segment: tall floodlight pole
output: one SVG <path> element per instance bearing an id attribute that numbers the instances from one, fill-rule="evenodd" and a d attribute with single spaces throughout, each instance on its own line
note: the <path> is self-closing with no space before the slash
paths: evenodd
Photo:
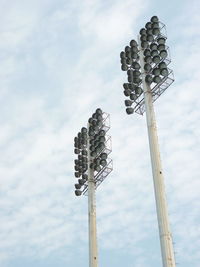
<path id="1" fill-rule="evenodd" d="M 97 245 L 97 239 L 96 220 L 96 208 L 95 189 L 94 170 L 95 169 L 89 168 L 88 169 L 88 212 L 89 238 L 89 266 L 92 267 L 97 267 L 98 265 L 98 260 L 97 262 L 98 257 L 97 252 L 98 254 Z M 88 152 L 88 165 L 92 164 L 93 159 L 90 152 L 89 154 Z M 90 144 L 90 138 L 88 133 L 87 144 L 87 149 L 89 152 Z M 89 129 L 89 122 L 88 124 L 88 131 Z"/>
<path id="2" fill-rule="evenodd" d="M 107 132 L 110 128 L 110 116 L 99 108 L 93 113 L 91 118 L 89 118 L 87 128 L 83 127 L 82 126 L 81 130 L 78 134 L 74 139 L 74 152 L 78 155 L 78 159 L 75 159 L 75 177 L 78 178 L 78 183 L 75 184 L 75 195 L 78 196 L 84 195 L 88 195 L 88 221 L 89 231 L 88 229 L 89 237 L 89 267 L 98 267 L 97 233 L 96 220 L 96 208 L 95 191 L 112 170 L 112 160 L 108 156 L 111 152 L 111 137 L 107 135 Z"/>
<path id="3" fill-rule="evenodd" d="M 138 37 L 138 44 L 134 39 L 130 43 L 130 47 L 126 46 L 125 51 L 120 54 L 122 66 L 122 70 L 127 71 L 129 83 L 124 84 L 124 92 L 125 96 L 129 96 L 131 100 L 125 100 L 126 110 L 127 114 L 133 114 L 134 112 L 142 114 L 146 111 L 146 117 L 149 141 L 154 188 L 158 223 L 163 267 L 176 267 L 175 261 L 173 245 L 169 222 L 164 184 L 164 179 L 162 169 L 158 142 L 156 122 L 153 103 L 169 86 L 174 81 L 172 71 L 167 67 L 170 62 L 168 48 L 165 44 L 166 40 L 165 25 L 159 21 L 157 16 L 153 16 L 150 22 L 146 23 L 145 28 L 142 28 Z"/>

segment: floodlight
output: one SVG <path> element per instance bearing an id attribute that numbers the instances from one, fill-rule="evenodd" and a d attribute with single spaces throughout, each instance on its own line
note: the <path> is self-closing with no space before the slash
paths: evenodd
<path id="1" fill-rule="evenodd" d="M 123 58 L 120 60 L 121 64 L 126 64 L 126 60 L 128 59 L 125 58 Z"/>
<path id="2" fill-rule="evenodd" d="M 133 61 L 133 59 L 131 58 L 127 58 L 126 60 L 126 64 L 131 65 L 132 65 Z"/>
<path id="3" fill-rule="evenodd" d="M 141 74 L 142 73 L 138 70 L 134 70 L 133 73 L 134 76 L 140 76 Z"/>
<path id="4" fill-rule="evenodd" d="M 149 63 L 145 63 L 144 66 L 144 68 L 146 72 L 150 72 L 152 68 L 152 67 Z"/>
<path id="5" fill-rule="evenodd" d="M 139 63 L 137 62 L 133 62 L 132 67 L 134 69 L 139 70 L 141 68 Z"/>
<path id="6" fill-rule="evenodd" d="M 130 96 L 130 99 L 134 101 L 139 97 L 137 95 L 132 93 Z"/>
<path id="7" fill-rule="evenodd" d="M 152 60 L 151 56 L 145 56 L 144 59 L 145 62 L 150 64 L 151 62 L 152 64 Z"/>
<path id="8" fill-rule="evenodd" d="M 102 110 L 99 108 L 97 108 L 96 111 L 96 113 L 101 115 L 102 114 Z"/>
<path id="9" fill-rule="evenodd" d="M 140 31 L 140 35 L 142 35 L 146 34 L 146 29 L 142 28 Z"/>
<path id="10" fill-rule="evenodd" d="M 98 172 L 101 171 L 101 167 L 98 165 L 94 165 L 94 170 Z"/>
<path id="11" fill-rule="evenodd" d="M 105 167 L 107 165 L 107 161 L 105 159 L 101 159 L 100 164 L 101 166 Z"/>
<path id="12" fill-rule="evenodd" d="M 97 121 L 95 120 L 92 121 L 92 126 L 96 126 L 97 125 Z"/>
<path id="13" fill-rule="evenodd" d="M 105 130 L 100 130 L 99 132 L 99 136 L 105 136 Z"/>
<path id="14" fill-rule="evenodd" d="M 133 82 L 138 85 L 141 83 L 142 79 L 139 77 L 133 77 Z"/>
<path id="15" fill-rule="evenodd" d="M 94 158 L 94 162 L 96 165 L 100 165 L 100 158 L 96 158 L 95 160 Z"/>
<path id="16" fill-rule="evenodd" d="M 129 89 L 129 83 L 124 83 L 123 86 L 125 90 L 128 89 Z"/>
<path id="17" fill-rule="evenodd" d="M 136 41 L 135 40 L 131 40 L 130 42 L 130 46 L 133 47 L 137 47 L 138 45 Z"/>
<path id="18" fill-rule="evenodd" d="M 160 75 L 160 69 L 158 68 L 154 68 L 152 72 L 153 74 L 157 76 Z"/>
<path id="19" fill-rule="evenodd" d="M 159 20 L 157 16 L 152 16 L 151 21 L 152 22 L 158 22 Z"/>
<path id="20" fill-rule="evenodd" d="M 147 40 L 148 42 L 152 42 L 154 39 L 153 35 L 151 34 L 147 34 Z"/>
<path id="21" fill-rule="evenodd" d="M 129 90 L 134 91 L 136 86 L 135 84 L 129 83 L 128 86 L 129 86 Z"/>
<path id="22" fill-rule="evenodd" d="M 141 95 L 143 91 L 141 87 L 136 87 L 135 91 L 137 95 Z"/>
<path id="23" fill-rule="evenodd" d="M 131 47 L 131 52 L 138 53 L 139 50 L 138 49 L 136 46 L 132 46 L 134 47 Z"/>
<path id="24" fill-rule="evenodd" d="M 89 118 L 88 121 L 91 125 L 91 122 L 92 124 L 93 118 Z"/>
<path id="25" fill-rule="evenodd" d="M 93 119 L 97 119 L 98 114 L 95 112 L 92 114 Z"/>
<path id="26" fill-rule="evenodd" d="M 95 157 L 97 154 L 96 149 L 90 153 L 91 157 Z"/>
<path id="27" fill-rule="evenodd" d="M 131 58 L 131 49 L 130 51 L 126 51 L 125 53 L 126 57 Z"/>
<path id="28" fill-rule="evenodd" d="M 159 30 L 159 23 L 157 22 L 153 22 L 152 25 L 152 29 L 157 29 L 158 28 Z"/>
<path id="29" fill-rule="evenodd" d="M 128 107 L 132 105 L 133 102 L 130 100 L 125 100 L 125 106 L 129 106 Z"/>
<path id="30" fill-rule="evenodd" d="M 152 29 L 150 28 L 146 30 L 146 34 L 148 35 L 152 35 Z"/>
<path id="31" fill-rule="evenodd" d="M 80 142 L 78 145 L 78 149 L 80 149 L 80 151 L 83 147 L 83 146 Z"/>
<path id="32" fill-rule="evenodd" d="M 125 52 L 130 51 L 131 51 L 131 47 L 127 46 L 125 48 Z"/>
<path id="33" fill-rule="evenodd" d="M 133 70 L 131 69 L 130 68 L 127 72 L 128 75 L 133 75 Z"/>
<path id="34" fill-rule="evenodd" d="M 97 121 L 102 121 L 103 119 L 102 114 L 98 114 L 97 117 Z"/>
<path id="35" fill-rule="evenodd" d="M 157 64 L 158 63 L 160 62 L 160 57 L 157 55 L 153 57 L 152 61 Z"/>
<path id="36" fill-rule="evenodd" d="M 121 68 L 123 71 L 127 71 L 128 70 L 128 66 L 126 64 L 122 64 L 121 67 Z"/>
<path id="37" fill-rule="evenodd" d="M 152 27 L 152 23 L 151 22 L 147 22 L 145 26 L 146 29 L 151 29 Z"/>
<path id="38" fill-rule="evenodd" d="M 165 44 L 166 39 L 164 37 L 160 37 L 157 39 L 157 43 L 160 44 Z"/>
<path id="39" fill-rule="evenodd" d="M 93 130 L 89 130 L 88 136 L 89 135 L 90 136 L 94 136 L 95 132 Z"/>
<path id="40" fill-rule="evenodd" d="M 131 55 L 132 59 L 137 60 L 138 60 L 139 56 L 138 53 L 132 52 Z"/>
<path id="41" fill-rule="evenodd" d="M 77 189 L 81 189 L 81 184 L 75 184 L 75 188 Z"/>
<path id="42" fill-rule="evenodd" d="M 105 153 L 101 153 L 100 156 L 101 159 L 107 159 L 107 153 L 103 152 Z"/>
<path id="43" fill-rule="evenodd" d="M 105 142 L 106 140 L 105 136 L 100 136 L 99 138 L 99 142 Z"/>
<path id="44" fill-rule="evenodd" d="M 153 57 L 158 55 L 159 53 L 157 49 L 156 50 L 152 50 L 151 53 L 152 58 Z"/>
<path id="45" fill-rule="evenodd" d="M 83 164 L 87 163 L 88 162 L 88 158 L 86 157 L 85 156 L 82 160 Z"/>
<path id="46" fill-rule="evenodd" d="M 168 56 L 166 55 L 168 55 L 166 50 L 162 50 L 161 52 L 160 50 L 160 57 L 164 59 Z"/>
<path id="47" fill-rule="evenodd" d="M 141 42 L 143 42 L 147 41 L 147 36 L 148 35 L 144 34 L 143 35 L 142 34 L 140 38 Z"/>
<path id="48" fill-rule="evenodd" d="M 81 153 L 83 154 L 81 155 L 87 156 L 87 150 L 83 149 Z"/>
<path id="49" fill-rule="evenodd" d="M 77 165 L 74 166 L 75 171 L 79 171 L 79 166 Z"/>
<path id="50" fill-rule="evenodd" d="M 82 145 L 86 146 L 87 144 L 87 139 L 82 139 L 81 142 Z"/>
<path id="51" fill-rule="evenodd" d="M 97 139 L 94 144 L 96 148 L 98 146 L 99 142 Z"/>
<path id="52" fill-rule="evenodd" d="M 85 184 L 86 180 L 84 179 L 78 179 L 78 181 L 81 186 Z"/>
<path id="53" fill-rule="evenodd" d="M 84 134 L 84 133 L 87 134 L 87 128 L 83 127 L 81 129 L 81 133 Z"/>
<path id="54" fill-rule="evenodd" d="M 153 50 L 157 50 L 157 46 L 158 47 L 156 43 L 151 43 L 150 45 L 150 49 Z"/>
<path id="55" fill-rule="evenodd" d="M 157 36 L 158 34 L 159 36 L 160 30 L 159 28 L 158 28 L 154 28 L 152 31 L 153 35 Z"/>
<path id="56" fill-rule="evenodd" d="M 162 70 L 161 68 L 160 74 L 165 77 L 168 76 L 169 72 L 167 68 L 163 68 Z"/>
<path id="57" fill-rule="evenodd" d="M 103 125 L 103 122 L 99 120 L 97 121 L 97 125 L 100 129 Z"/>
<path id="58" fill-rule="evenodd" d="M 126 96 L 130 96 L 131 92 L 128 88 L 127 90 L 124 90 L 124 95 Z"/>
<path id="59" fill-rule="evenodd" d="M 105 146 L 104 142 L 100 142 L 98 146 L 101 150 L 105 148 Z"/>
<path id="60" fill-rule="evenodd" d="M 148 42 L 147 41 L 143 41 L 142 43 L 141 41 L 141 47 L 144 49 L 148 47 Z"/>
<path id="61" fill-rule="evenodd" d="M 89 148 L 91 152 L 95 150 L 95 146 L 93 145 L 92 144 Z"/>
<path id="62" fill-rule="evenodd" d="M 151 52 L 150 49 L 145 49 L 144 52 L 144 56 L 151 56 Z"/>
<path id="63" fill-rule="evenodd" d="M 145 81 L 149 84 L 151 84 L 153 80 L 151 75 L 146 75 L 145 77 Z"/>
<path id="64" fill-rule="evenodd" d="M 81 173 L 79 172 L 75 172 L 74 174 L 76 178 L 79 178 L 81 175 Z"/>
<path id="65" fill-rule="evenodd" d="M 159 51 L 166 50 L 166 48 L 165 44 L 160 44 L 159 43 L 158 48 Z"/>
<path id="66" fill-rule="evenodd" d="M 86 174 L 82 174 L 82 178 L 86 180 L 88 179 L 88 175 Z"/>
<path id="67" fill-rule="evenodd" d="M 153 78 L 153 82 L 158 84 L 159 83 L 160 83 L 162 79 L 161 78 L 160 76 L 154 76 Z"/>
<path id="68" fill-rule="evenodd" d="M 158 63 L 160 64 L 158 65 L 160 69 L 164 69 L 167 68 L 167 64 L 164 62 L 160 62 L 162 63 Z"/>
<path id="69" fill-rule="evenodd" d="M 128 115 L 133 114 L 134 110 L 133 108 L 129 107 L 127 109 L 126 107 L 126 112 Z"/>
<path id="70" fill-rule="evenodd" d="M 75 195 L 77 196 L 79 196 L 83 193 L 79 190 L 75 190 Z"/>
<path id="71" fill-rule="evenodd" d="M 120 54 L 120 58 L 125 58 L 126 56 L 125 52 L 123 50 Z"/>
<path id="72" fill-rule="evenodd" d="M 81 151 L 77 148 L 75 148 L 74 151 L 75 154 L 79 154 L 80 152 Z"/>

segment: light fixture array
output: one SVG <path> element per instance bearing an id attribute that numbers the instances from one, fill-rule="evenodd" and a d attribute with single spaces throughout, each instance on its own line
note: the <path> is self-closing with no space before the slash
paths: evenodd
<path id="1" fill-rule="evenodd" d="M 74 152 L 77 156 L 74 162 L 75 164 L 74 168 L 75 172 L 74 174 L 78 181 L 75 185 L 75 195 L 79 196 L 86 193 L 88 188 L 88 173 L 89 167 L 93 172 L 94 176 L 95 188 L 101 183 L 112 170 L 112 160 L 108 156 L 112 150 L 111 147 L 111 137 L 107 135 L 107 132 L 110 128 L 110 116 L 99 108 L 91 115 L 93 116 L 89 118 L 87 128 L 83 127 L 76 137 L 74 139 Z"/>
<path id="2" fill-rule="evenodd" d="M 128 82 L 123 84 L 124 91 L 124 95 L 128 98 L 125 101 L 126 110 L 127 114 L 132 114 L 135 112 L 142 115 L 145 111 L 144 99 L 143 90 L 143 85 L 140 68 L 141 69 L 140 61 L 142 56 L 144 61 L 145 81 L 150 87 L 152 92 L 153 100 L 154 102 L 169 86 L 174 80 L 173 75 L 173 71 L 167 67 L 171 61 L 169 53 L 169 49 L 166 43 L 167 38 L 166 33 L 166 28 L 164 24 L 159 20 L 157 16 L 153 16 L 150 21 L 146 23 L 145 27 L 140 30 L 138 41 L 132 40 L 130 41 L 130 45 L 125 47 L 124 51 L 120 52 L 121 66 L 122 71 L 127 71 L 127 76 Z"/>

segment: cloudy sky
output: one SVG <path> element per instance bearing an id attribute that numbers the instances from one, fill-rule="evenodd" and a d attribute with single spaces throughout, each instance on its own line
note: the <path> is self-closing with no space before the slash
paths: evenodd
<path id="1" fill-rule="evenodd" d="M 171 227 L 178 266 L 185 267 L 199 267 L 200 255 L 200 193 L 199 165 L 200 145 L 199 137 L 200 105 L 200 72 L 199 67 L 200 53 L 199 14 L 200 4 L 198 0 L 157 1 L 153 0 L 55 0 L 0 0 L 0 158 L 0 267 L 88 267 L 87 197 L 75 197 L 74 192 L 73 159 L 73 139 L 81 127 L 86 125 L 87 120 L 98 106 L 111 115 L 111 130 L 113 149 L 114 170 L 98 189 L 97 195 L 98 246 L 100 267 L 161 267 L 161 260 L 158 231 L 145 117 L 135 114 L 128 117 L 125 113 L 122 84 L 126 81 L 126 75 L 120 69 L 119 54 L 132 38 L 136 38 L 139 30 L 155 14 L 167 25 L 168 39 L 172 60 L 171 67 L 174 71 L 175 81 L 165 93 L 155 102 L 160 148 L 166 187 Z"/>

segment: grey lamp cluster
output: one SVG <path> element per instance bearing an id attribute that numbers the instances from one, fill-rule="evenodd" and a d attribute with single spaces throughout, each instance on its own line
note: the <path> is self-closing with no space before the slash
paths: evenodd
<path id="1" fill-rule="evenodd" d="M 128 82 L 123 84 L 124 91 L 124 95 L 130 99 L 126 100 L 125 99 L 126 113 L 130 115 L 136 112 L 143 115 L 144 111 L 144 98 L 142 94 L 144 90 L 142 81 L 141 64 L 141 51 L 144 62 L 145 80 L 154 92 L 154 100 L 158 98 L 166 89 L 173 81 L 173 78 L 170 78 L 170 74 L 173 72 L 168 68 L 168 64 L 172 61 L 169 58 L 169 49 L 166 45 L 166 40 L 165 25 L 161 22 L 159 20 L 157 16 L 153 16 L 150 21 L 146 23 L 145 27 L 140 30 L 138 41 L 132 40 L 130 42 L 130 46 L 126 46 L 124 51 L 120 52 L 121 66 L 122 70 L 127 72 L 128 78 Z"/>
<path id="2" fill-rule="evenodd" d="M 80 190 L 83 185 L 87 182 L 88 178 L 87 172 L 88 168 L 88 163 L 87 140 L 87 128 L 83 127 L 82 127 L 81 131 L 78 134 L 74 139 L 74 153 L 77 154 L 78 158 L 74 160 L 75 166 L 74 165 L 75 172 L 74 174 L 77 179 L 78 177 L 78 183 L 75 184 L 75 194 L 78 196 L 80 196 L 82 192 Z"/>
<path id="3" fill-rule="evenodd" d="M 88 178 L 88 168 L 93 169 L 95 178 L 108 164 L 107 159 L 109 150 L 107 149 L 106 144 L 107 143 L 106 132 L 109 128 L 106 125 L 106 118 L 103 117 L 104 114 L 99 107 L 91 116 L 88 121 L 88 127 L 83 127 L 76 137 L 74 139 L 74 152 L 79 157 L 74 161 L 75 165 L 74 167 L 75 171 L 74 175 L 78 179 L 78 183 L 75 184 L 75 195 L 78 196 L 82 195 L 82 193 L 86 191 Z"/>

